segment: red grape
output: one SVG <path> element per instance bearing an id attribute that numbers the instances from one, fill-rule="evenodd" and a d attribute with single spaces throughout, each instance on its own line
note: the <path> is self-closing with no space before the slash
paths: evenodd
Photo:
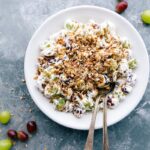
<path id="1" fill-rule="evenodd" d="M 27 124 L 27 129 L 29 133 L 33 133 L 37 130 L 37 126 L 35 121 L 29 121 Z"/>
<path id="2" fill-rule="evenodd" d="M 15 130 L 11 129 L 10 128 L 7 132 L 8 137 L 13 138 L 11 139 L 16 139 L 17 137 L 17 132 Z"/>
<path id="3" fill-rule="evenodd" d="M 23 142 L 28 140 L 28 134 L 26 132 L 22 131 L 18 131 L 17 135 L 19 140 Z"/>
<path id="4" fill-rule="evenodd" d="M 119 2 L 116 6 L 116 12 L 121 13 L 126 10 L 124 9 L 127 9 L 128 5 L 127 1 L 123 1 Z"/>

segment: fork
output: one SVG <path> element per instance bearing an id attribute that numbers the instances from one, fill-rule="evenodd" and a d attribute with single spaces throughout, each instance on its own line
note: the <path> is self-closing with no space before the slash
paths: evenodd
<path id="1" fill-rule="evenodd" d="M 87 138 L 85 145 L 84 150 L 93 150 L 93 141 L 94 135 L 95 123 L 98 110 L 98 105 L 100 101 L 100 97 L 98 97 L 95 103 L 95 108 L 92 114 L 92 117 L 90 126 Z M 103 150 L 108 150 L 109 148 L 108 136 L 107 125 L 107 103 L 105 99 L 103 101 Z M 108 93 L 112 92 L 115 86 L 115 84 L 116 83 L 113 82 L 109 83 L 109 89 L 99 89 L 99 95 L 104 96 L 106 96 Z"/>

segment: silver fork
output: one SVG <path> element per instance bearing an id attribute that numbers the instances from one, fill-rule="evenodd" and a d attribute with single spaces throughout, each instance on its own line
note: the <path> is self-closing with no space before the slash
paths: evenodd
<path id="1" fill-rule="evenodd" d="M 105 99 L 103 102 L 103 150 L 109 150 L 109 141 L 108 136 L 107 123 L 107 103 Z"/>
<path id="2" fill-rule="evenodd" d="M 93 141 L 94 135 L 95 123 L 98 110 L 98 106 L 100 99 L 101 98 L 97 98 L 95 105 L 95 108 L 92 114 L 92 117 L 90 126 L 86 142 L 84 149 L 85 150 L 93 150 Z M 107 125 L 107 104 L 106 100 L 103 100 L 103 150 L 108 150 L 109 148 L 108 136 Z M 104 96 L 105 96 L 109 93 L 112 92 L 115 86 L 115 83 L 113 82 L 111 83 L 109 83 L 109 89 L 100 89 L 99 91 L 99 95 Z"/>
<path id="3" fill-rule="evenodd" d="M 86 143 L 84 149 L 85 150 L 92 150 L 93 148 L 93 139 L 94 135 L 95 123 L 98 110 L 98 104 L 100 100 L 100 98 L 99 98 L 96 100 L 94 112 L 92 113 L 92 117 L 90 126 L 87 138 Z"/>

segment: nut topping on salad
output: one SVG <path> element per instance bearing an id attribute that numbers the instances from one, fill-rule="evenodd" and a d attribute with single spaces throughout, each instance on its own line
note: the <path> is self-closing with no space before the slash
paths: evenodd
<path id="1" fill-rule="evenodd" d="M 137 64 L 135 59 L 132 57 L 132 53 L 131 49 L 130 44 L 126 39 L 121 38 L 116 34 L 114 26 L 111 22 L 106 22 L 99 24 L 93 21 L 89 21 L 89 23 L 83 23 L 71 20 L 67 20 L 65 23 L 64 28 L 59 32 L 53 35 L 41 45 L 40 49 L 41 49 L 40 55 L 38 59 L 38 64 L 36 76 L 37 85 L 39 89 L 46 97 L 50 99 L 50 102 L 54 104 L 55 108 L 60 111 L 71 112 L 77 117 L 81 117 L 84 112 L 92 110 L 95 104 L 95 99 L 97 98 L 99 91 L 103 88 L 107 89 L 110 82 L 115 82 L 116 84 L 114 91 L 101 99 L 107 99 L 107 103 L 109 108 L 113 108 L 118 105 L 120 101 L 124 99 L 126 95 L 130 93 L 136 81 L 136 76 L 133 70 L 135 69 Z"/>

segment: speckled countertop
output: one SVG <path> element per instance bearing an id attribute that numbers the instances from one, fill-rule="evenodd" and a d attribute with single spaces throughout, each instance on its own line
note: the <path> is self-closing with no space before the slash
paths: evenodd
<path id="1" fill-rule="evenodd" d="M 46 117 L 37 107 L 32 100 L 27 90 L 26 85 L 21 81 L 24 77 L 23 67 L 24 63 L 24 55 L 29 41 L 32 35 L 39 26 L 46 18 L 62 9 L 67 8 L 71 6 L 87 4 L 101 6 L 113 10 L 117 1 L 117 0 L 52 0 L 0 0 L 0 110 L 8 109 L 14 115 L 10 123 L 5 126 L 0 124 L 0 139 L 6 138 L 6 132 L 8 128 L 21 129 L 25 128 L 25 123 L 29 120 L 36 119 L 39 129 L 36 135 L 35 135 L 26 143 L 17 142 L 13 149 L 14 150 L 82 150 L 86 139 L 87 133 L 86 131 L 79 131 L 66 128 L 59 125 Z M 142 100 L 138 106 L 130 115 L 120 122 L 114 125 L 109 128 L 110 148 L 112 150 L 150 150 L 150 87 L 150 83 Z M 121 14 L 130 21 L 139 32 L 143 38 L 149 53 L 150 53 L 150 26 L 143 25 L 140 19 L 140 13 L 145 9 L 150 8 L 150 0 L 133 0 L 129 2 L 129 6 L 125 13 Z M 102 148 L 102 130 L 97 130 L 95 134 L 94 150 L 98 150 Z"/>

